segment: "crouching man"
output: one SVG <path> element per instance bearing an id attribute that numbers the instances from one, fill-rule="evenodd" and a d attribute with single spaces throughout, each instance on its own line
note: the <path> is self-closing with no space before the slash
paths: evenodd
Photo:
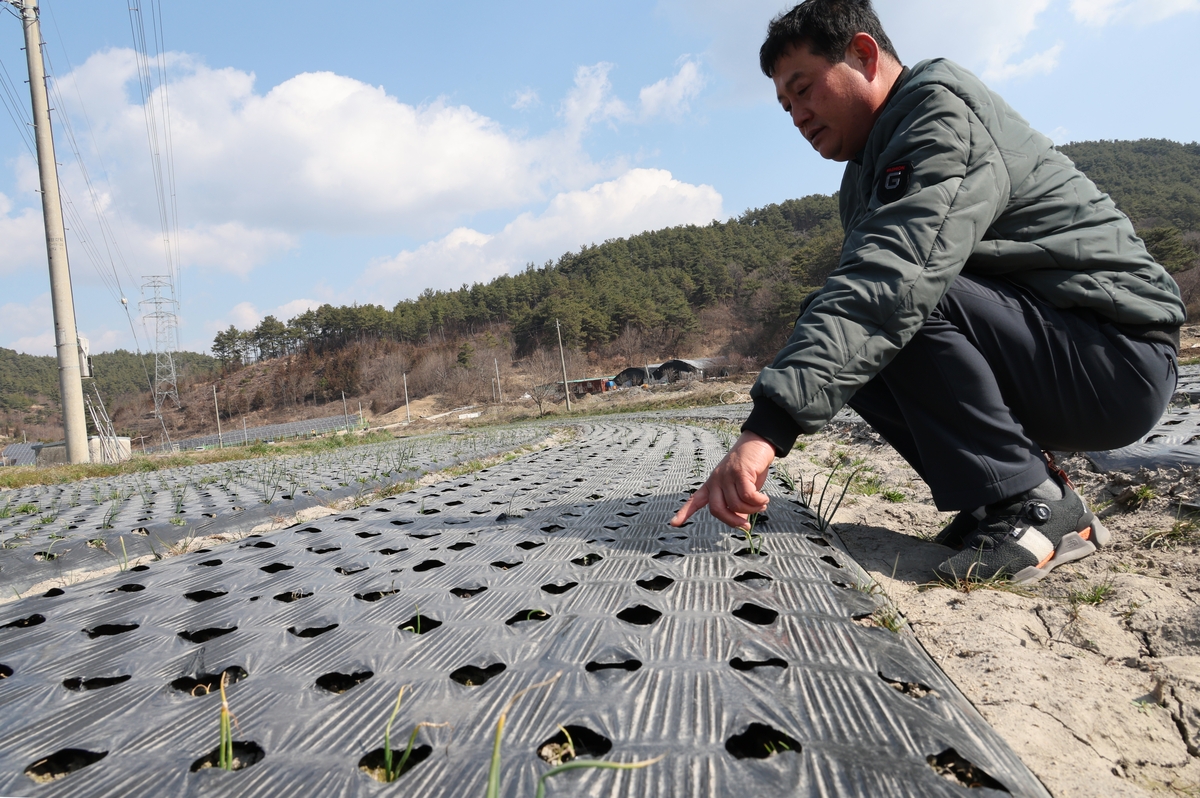
<path id="1" fill-rule="evenodd" d="M 807 0 L 771 22 L 760 55 L 761 70 L 773 80 L 782 108 L 821 157 L 847 163 L 839 195 L 844 237 L 840 263 L 821 289 L 805 299 L 791 337 L 752 388 L 754 406 L 734 447 L 670 523 L 677 526 L 702 507 L 730 526 L 746 528 L 748 515 L 764 510 L 768 499 L 761 491 L 773 458 L 785 456 L 800 434 L 818 432 L 844 404 L 853 408 L 904 457 L 928 484 L 939 509 L 961 511 L 937 540 L 959 551 L 936 568 L 944 579 L 1008 577 L 1019 583 L 1035 582 L 1063 563 L 1081 559 L 1106 543 L 1109 536 L 1068 483 L 1049 468 L 1042 450 L 1081 451 L 1117 448 L 1135 441 L 1159 420 L 1175 388 L 1179 327 L 1186 317 L 1177 286 L 1137 238 L 1131 223 L 1066 157 L 969 71 L 941 58 L 903 67 L 868 0 Z"/>

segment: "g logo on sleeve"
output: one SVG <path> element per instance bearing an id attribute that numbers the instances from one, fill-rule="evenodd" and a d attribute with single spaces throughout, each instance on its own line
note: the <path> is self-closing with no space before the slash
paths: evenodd
<path id="1" fill-rule="evenodd" d="M 911 163 L 901 163 L 889 166 L 885 169 L 879 179 L 876 194 L 880 203 L 887 204 L 895 201 L 905 196 L 911 183 L 912 167 Z"/>

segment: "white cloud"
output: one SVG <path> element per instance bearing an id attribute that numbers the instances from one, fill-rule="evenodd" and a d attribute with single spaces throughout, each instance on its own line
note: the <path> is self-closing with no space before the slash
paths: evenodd
<path id="1" fill-rule="evenodd" d="M 226 313 L 223 318 L 212 320 L 204 325 L 205 330 L 212 334 L 227 329 L 231 324 L 241 330 L 250 330 L 257 326 L 266 316 L 274 316 L 277 320 L 285 322 L 309 310 L 318 308 L 322 303 L 311 299 L 304 298 L 289 301 L 272 309 L 261 311 L 251 302 L 245 301 L 237 304 Z"/>
<path id="2" fill-rule="evenodd" d="M 36 207 L 27 207 L 14 211 L 12 200 L 0 192 L 0 241 L 3 245 L 0 249 L 0 274 L 10 274 L 37 267 L 46 268 L 46 242 L 41 210 Z"/>
<path id="3" fill-rule="evenodd" d="M 614 64 L 602 62 L 590 66 L 577 67 L 574 85 L 562 104 L 561 114 L 565 121 L 568 136 L 577 139 L 588 127 L 597 122 L 614 119 L 626 119 L 630 117 L 629 109 L 620 99 L 613 96 L 609 74 Z"/>
<path id="4" fill-rule="evenodd" d="M 518 92 L 514 101 L 511 106 L 513 109 L 520 110 L 540 105 L 541 101 L 538 92 L 530 87 Z"/>
<path id="5" fill-rule="evenodd" d="M 181 231 L 179 238 L 179 247 L 182 259 L 192 266 L 214 268 L 244 277 L 254 268 L 273 257 L 298 245 L 298 238 L 292 234 L 266 229 L 252 229 L 237 221 L 215 224 L 199 224 Z M 161 252 L 161 235 L 149 234 L 149 239 L 142 243 L 149 249 L 157 246 Z"/>
<path id="6" fill-rule="evenodd" d="M 37 355 L 55 355 L 55 342 L 50 294 L 46 292 L 35 297 L 27 304 L 9 302 L 0 307 L 0 328 L 3 332 L 5 341 L 4 346 L 25 353 Z"/>
<path id="7" fill-rule="evenodd" d="M 876 0 L 875 8 L 904 62 L 911 65 L 924 58 L 948 57 L 994 80 L 1024 78 L 1054 68 L 1059 51 L 1055 48 L 1036 54 L 1025 54 L 1025 48 L 1041 14 L 1050 6 L 1052 0 L 974 0 L 968 3 L 961 0 Z M 771 18 L 795 5 L 794 0 L 745 0 L 735 4 L 722 0 L 659 0 L 659 9 L 680 26 L 707 36 L 711 44 L 704 57 L 724 76 L 726 98 L 732 102 L 775 102 L 775 92 L 758 67 L 758 53 Z M 1195 5 L 1199 0 L 1139 0 L 1146 3 Z M 1129 0 L 1072 0 L 1076 2 L 1125 2 Z"/>
<path id="8" fill-rule="evenodd" d="M 681 224 L 704 224 L 723 216 L 721 195 L 710 186 L 682 183 L 662 169 L 633 169 L 613 181 L 602 182 L 587 189 L 560 193 L 541 214 L 522 213 L 495 236 L 460 227 L 443 238 L 371 265 L 357 287 L 371 290 L 385 305 L 402 298 L 412 298 L 425 288 L 452 289 L 464 284 L 485 281 L 533 262 L 538 263 L 585 244 Z"/>
<path id="9" fill-rule="evenodd" d="M 1064 45 L 1060 42 L 1045 51 L 1031 56 L 1017 63 L 1005 62 L 990 67 L 982 74 L 985 80 L 1002 81 L 1027 78 L 1042 74 L 1048 74 L 1057 68 Z"/>
<path id="10" fill-rule="evenodd" d="M 1102 26 L 1124 19 L 1131 19 L 1137 23 L 1143 25 L 1161 21 L 1177 14 L 1200 10 L 1200 0 L 1071 0 L 1070 9 L 1076 20 L 1085 24 L 1096 26 Z"/>
<path id="11" fill-rule="evenodd" d="M 704 87 L 705 80 L 696 61 L 687 58 L 682 64 L 677 74 L 669 78 L 665 78 L 641 89 L 639 96 L 642 118 L 647 119 L 659 116 L 664 116 L 671 119 L 677 119 L 689 109 L 689 101 L 697 96 Z"/>

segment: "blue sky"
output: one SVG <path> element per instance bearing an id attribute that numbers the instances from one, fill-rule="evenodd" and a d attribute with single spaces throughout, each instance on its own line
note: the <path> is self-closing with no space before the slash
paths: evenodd
<path id="1" fill-rule="evenodd" d="M 676 224 L 705 223 L 786 198 L 836 191 L 842 168 L 819 158 L 790 125 L 757 67 L 757 50 L 768 19 L 789 4 L 773 0 L 689 0 L 430 4 L 396 0 L 362 0 L 353 4 L 161 0 L 178 219 L 170 239 L 179 256 L 181 345 L 202 352 L 225 326 L 250 327 L 268 313 L 284 320 L 322 302 L 392 304 L 429 288 L 453 288 L 546 261 L 590 243 Z M 905 63 L 948 56 L 980 74 L 1034 125 L 1057 141 L 1158 137 L 1194 142 L 1200 127 L 1192 54 L 1200 30 L 1200 0 L 875 0 L 877 8 Z M 167 270 L 128 9 L 131 0 L 42 0 L 43 32 L 58 91 L 54 98 L 61 182 L 82 219 L 68 235 L 79 326 L 97 351 L 135 345 L 120 297 L 126 295 L 142 348 L 150 345 L 137 313 L 142 277 Z M 3 113 L 0 124 L 0 346 L 39 355 L 54 351 L 36 169 L 19 128 Z M 28 109 L 20 22 L 0 13 L 0 61 Z M 121 254 L 104 245 L 96 205 Z M 68 121 L 92 189 L 65 137 Z M 140 0 L 149 27 L 152 0 Z"/>

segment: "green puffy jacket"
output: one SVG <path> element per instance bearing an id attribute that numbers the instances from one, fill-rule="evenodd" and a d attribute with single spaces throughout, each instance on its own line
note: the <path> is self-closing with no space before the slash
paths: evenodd
<path id="1" fill-rule="evenodd" d="M 815 433 L 916 334 L 960 272 L 1003 277 L 1028 289 L 1057 308 L 1087 308 L 1127 328 L 1176 329 L 1186 319 L 1177 284 L 1147 252 L 1128 218 L 1066 157 L 969 71 L 939 58 L 921 63 L 902 75 L 871 132 L 862 154 L 847 165 L 839 198 L 844 240 L 840 264 L 821 289 L 806 299 L 792 336 L 750 391 L 756 406 L 744 428 L 764 435 L 784 454 L 800 432 Z"/>

